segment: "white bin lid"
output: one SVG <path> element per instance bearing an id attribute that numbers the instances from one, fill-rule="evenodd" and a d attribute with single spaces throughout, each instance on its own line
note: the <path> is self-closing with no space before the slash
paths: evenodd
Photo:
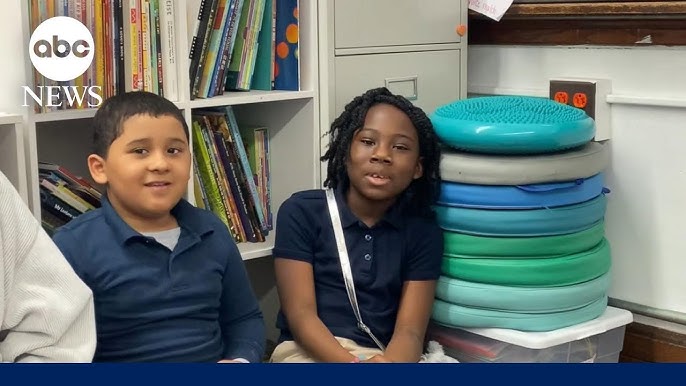
<path id="1" fill-rule="evenodd" d="M 603 314 L 597 318 L 580 324 L 546 332 L 527 332 L 516 330 L 492 328 L 462 328 L 463 330 L 496 340 L 532 349 L 542 349 L 574 341 L 603 333 L 616 328 L 627 325 L 633 321 L 633 316 L 631 312 L 621 309 L 608 306 Z"/>

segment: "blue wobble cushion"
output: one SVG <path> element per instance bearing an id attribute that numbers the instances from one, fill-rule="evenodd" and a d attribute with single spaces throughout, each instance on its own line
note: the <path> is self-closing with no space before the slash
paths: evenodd
<path id="1" fill-rule="evenodd" d="M 444 144 L 455 149 L 479 153 L 500 154 L 537 154 L 554 152 L 583 145 L 592 140 L 595 134 L 595 125 L 593 119 L 580 109 L 565 105 L 546 98 L 519 96 L 494 96 L 471 98 L 457 101 L 438 107 L 430 117 L 437 135 Z"/>
<path id="2" fill-rule="evenodd" d="M 508 186 L 463 184 L 454 182 L 442 181 L 440 196 L 437 204 L 448 206 L 454 206 L 470 208 L 495 209 L 523 209 L 546 208 L 570 205 L 590 200 L 607 191 L 604 187 L 604 180 L 603 173 L 588 178 L 571 181 L 541 184 L 517 185 Z"/>
<path id="3" fill-rule="evenodd" d="M 526 237 L 559 235 L 577 232 L 590 228 L 604 218 L 607 203 L 604 193 L 591 200 L 571 205 L 548 208 L 512 210 L 466 208 L 453 206 L 435 205 L 435 209 L 439 226 L 447 231 L 484 236 L 515 237 Z"/>

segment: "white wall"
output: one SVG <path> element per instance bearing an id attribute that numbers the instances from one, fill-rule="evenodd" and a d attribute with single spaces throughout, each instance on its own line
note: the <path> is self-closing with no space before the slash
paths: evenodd
<path id="1" fill-rule="evenodd" d="M 5 57 L 1 58 L 0 70 L 0 112 L 24 114 L 27 108 L 21 106 L 23 102 L 23 92 L 20 86 L 27 85 L 25 70 L 28 57 L 24 43 L 29 41 L 23 35 L 22 14 L 22 7 L 27 7 L 28 0 L 3 0 L 2 9 L 0 13 L 0 52 Z"/>
<path id="2" fill-rule="evenodd" d="M 581 77 L 611 79 L 613 95 L 628 98 L 616 98 L 640 104 L 611 103 L 612 134 L 611 145 L 611 163 L 606 184 L 612 191 L 608 197 L 607 236 L 612 247 L 613 281 L 610 297 L 663 310 L 686 313 L 686 225 L 686 146 L 686 49 L 666 48 L 511 47 L 469 46 L 469 91 L 474 93 L 548 95 L 548 79 L 555 77 Z M 675 107 L 645 106 L 644 102 L 659 104 L 670 104 Z"/>

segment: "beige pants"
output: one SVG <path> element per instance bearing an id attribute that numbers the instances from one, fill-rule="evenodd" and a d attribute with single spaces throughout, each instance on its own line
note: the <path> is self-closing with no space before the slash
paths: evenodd
<path id="1" fill-rule="evenodd" d="M 284 341 L 275 348 L 270 360 L 273 363 L 318 363 L 307 352 L 294 341 Z M 353 355 L 368 358 L 373 357 L 371 356 L 382 354 L 381 350 L 377 348 L 369 348 L 361 346 L 349 339 L 336 337 L 339 343 Z"/>

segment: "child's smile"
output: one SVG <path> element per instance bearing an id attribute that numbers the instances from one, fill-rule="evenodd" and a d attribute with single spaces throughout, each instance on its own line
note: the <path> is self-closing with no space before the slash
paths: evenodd
<path id="1" fill-rule="evenodd" d="M 389 176 L 378 173 L 371 173 L 366 176 L 366 177 L 370 184 L 379 187 L 387 185 L 391 183 L 390 177 Z"/>
<path id="2" fill-rule="evenodd" d="M 153 191 L 158 192 L 162 192 L 168 190 L 169 190 L 170 186 L 171 186 L 171 182 L 165 181 L 152 181 L 154 182 L 145 183 L 144 185 L 149 188 L 153 189 Z"/>

